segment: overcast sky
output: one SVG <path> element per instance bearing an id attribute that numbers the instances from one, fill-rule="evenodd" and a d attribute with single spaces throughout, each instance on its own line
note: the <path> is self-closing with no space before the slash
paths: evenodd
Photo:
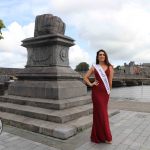
<path id="1" fill-rule="evenodd" d="M 4 22 L 7 28 L 2 30 L 4 40 L 0 40 L 0 67 L 23 67 L 26 65 L 27 57 L 27 53 L 26 49 L 21 46 L 21 41 L 26 38 L 33 37 L 35 17 L 38 15 L 47 13 L 52 14 L 61 18 L 66 24 L 66 30 L 65 35 L 69 36 L 74 39 L 76 45 L 70 48 L 69 53 L 70 66 L 73 68 L 79 63 L 84 61 L 90 64 L 95 63 L 95 58 L 96 52 L 100 49 L 105 49 L 108 54 L 110 62 L 115 66 L 124 64 L 124 62 L 128 63 L 131 61 L 135 61 L 137 64 L 150 62 L 150 0 L 80 0 L 82 1 L 76 0 L 0 0 L 0 17 Z"/>

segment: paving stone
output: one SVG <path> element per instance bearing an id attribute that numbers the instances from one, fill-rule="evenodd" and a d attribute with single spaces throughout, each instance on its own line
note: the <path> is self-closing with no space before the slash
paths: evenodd
<path id="1" fill-rule="evenodd" d="M 5 146 L 1 145 L 0 146 L 0 150 L 5 149 Z"/>
<path id="2" fill-rule="evenodd" d="M 128 145 L 120 144 L 122 145 L 118 145 L 115 150 L 127 150 L 129 146 Z"/>
<path id="3" fill-rule="evenodd" d="M 111 144 L 99 143 L 97 144 L 90 141 L 90 135 L 91 129 L 85 130 L 86 131 L 80 133 L 76 136 L 71 138 L 71 139 L 65 141 L 57 140 L 57 141 L 51 138 L 46 138 L 45 136 L 38 141 L 38 140 L 35 142 L 6 132 L 2 132 L 0 136 L 0 150 L 32 150 L 64 150 L 150 150 L 150 126 L 149 128 L 150 120 L 150 113 L 125 111 L 120 111 L 120 113 L 110 118 L 110 125 L 113 137 L 113 143 Z M 40 138 L 37 135 L 36 139 Z M 14 130 L 8 130 L 12 132 Z M 19 144 L 21 145 L 23 146 L 19 146 Z M 53 148 L 56 147 L 58 148 Z"/>

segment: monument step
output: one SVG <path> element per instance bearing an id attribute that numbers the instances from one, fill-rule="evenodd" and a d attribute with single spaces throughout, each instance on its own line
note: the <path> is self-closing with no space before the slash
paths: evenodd
<path id="1" fill-rule="evenodd" d="M 46 99 L 36 98 L 25 97 L 9 95 L 3 95 L 5 96 L 0 96 L 0 101 L 3 102 L 13 103 L 23 105 L 27 105 L 37 107 L 49 109 L 57 109 L 57 110 L 69 108 L 77 106 L 85 105 L 86 104 L 91 103 L 91 99 L 90 95 L 89 95 L 73 98 L 61 100 Z"/>
<path id="2" fill-rule="evenodd" d="M 92 123 L 92 114 L 91 114 L 87 116 L 83 116 L 79 118 L 69 122 L 62 124 L 52 122 L 48 121 L 41 120 L 28 117 L 15 114 L 13 114 L 5 112 L 0 112 L 0 118 L 4 124 L 11 125 L 20 128 L 28 130 L 34 132 L 43 134 L 49 136 L 65 140 L 83 130 L 89 127 L 91 127 Z M 109 110 L 109 116 L 112 116 L 120 112 L 117 110 Z"/>
<path id="3" fill-rule="evenodd" d="M 73 126 L 72 126 L 65 124 L 60 124 L 52 122 L 36 119 L 24 116 L 8 113 L 4 112 L 0 112 L 0 117 L 3 123 L 9 125 L 11 125 L 20 128 L 28 130 L 34 132 L 46 135 L 57 138 L 62 139 L 66 139 L 76 134 L 77 133 L 77 129 Z"/>
<path id="4" fill-rule="evenodd" d="M 23 115 L 25 116 L 34 118 L 39 119 L 55 122 L 59 123 L 63 123 L 79 118 L 79 117 L 88 115 L 92 113 L 92 104 L 88 104 L 80 106 L 70 108 L 63 110 L 46 109 L 42 108 L 29 106 L 25 105 L 21 105 L 9 103 L 5 103 L 1 102 L 0 105 L 0 111 L 4 112 L 15 113 L 13 114 Z"/>

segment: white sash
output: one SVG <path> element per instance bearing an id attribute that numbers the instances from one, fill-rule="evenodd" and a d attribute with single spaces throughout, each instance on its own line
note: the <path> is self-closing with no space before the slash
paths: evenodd
<path id="1" fill-rule="evenodd" d="M 94 67 L 97 71 L 103 82 L 105 87 L 108 94 L 110 94 L 110 88 L 109 84 L 108 79 L 103 69 L 100 65 L 94 64 L 93 65 Z"/>

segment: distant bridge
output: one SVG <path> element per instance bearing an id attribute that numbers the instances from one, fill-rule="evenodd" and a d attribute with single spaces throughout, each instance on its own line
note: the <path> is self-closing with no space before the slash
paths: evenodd
<path id="1" fill-rule="evenodd" d="M 121 80 L 139 80 L 141 81 L 146 80 L 144 81 L 149 80 L 150 80 L 150 78 L 142 77 L 114 77 L 113 79 L 114 81 Z"/>
<path id="2" fill-rule="evenodd" d="M 142 85 L 144 84 L 145 85 L 150 85 L 150 78 L 138 77 L 114 77 L 113 80 L 113 87 L 126 86 Z"/>
<path id="3" fill-rule="evenodd" d="M 113 83 L 113 87 L 128 86 L 140 85 L 144 84 L 146 85 L 150 85 L 150 78 L 145 77 L 140 75 L 136 75 L 124 74 L 123 75 L 119 74 L 114 74 Z M 94 81 L 94 76 L 93 74 L 90 78 L 90 81 Z M 82 73 L 79 74 L 82 76 L 82 79 L 83 79 L 83 76 L 86 74 L 82 72 Z"/>

